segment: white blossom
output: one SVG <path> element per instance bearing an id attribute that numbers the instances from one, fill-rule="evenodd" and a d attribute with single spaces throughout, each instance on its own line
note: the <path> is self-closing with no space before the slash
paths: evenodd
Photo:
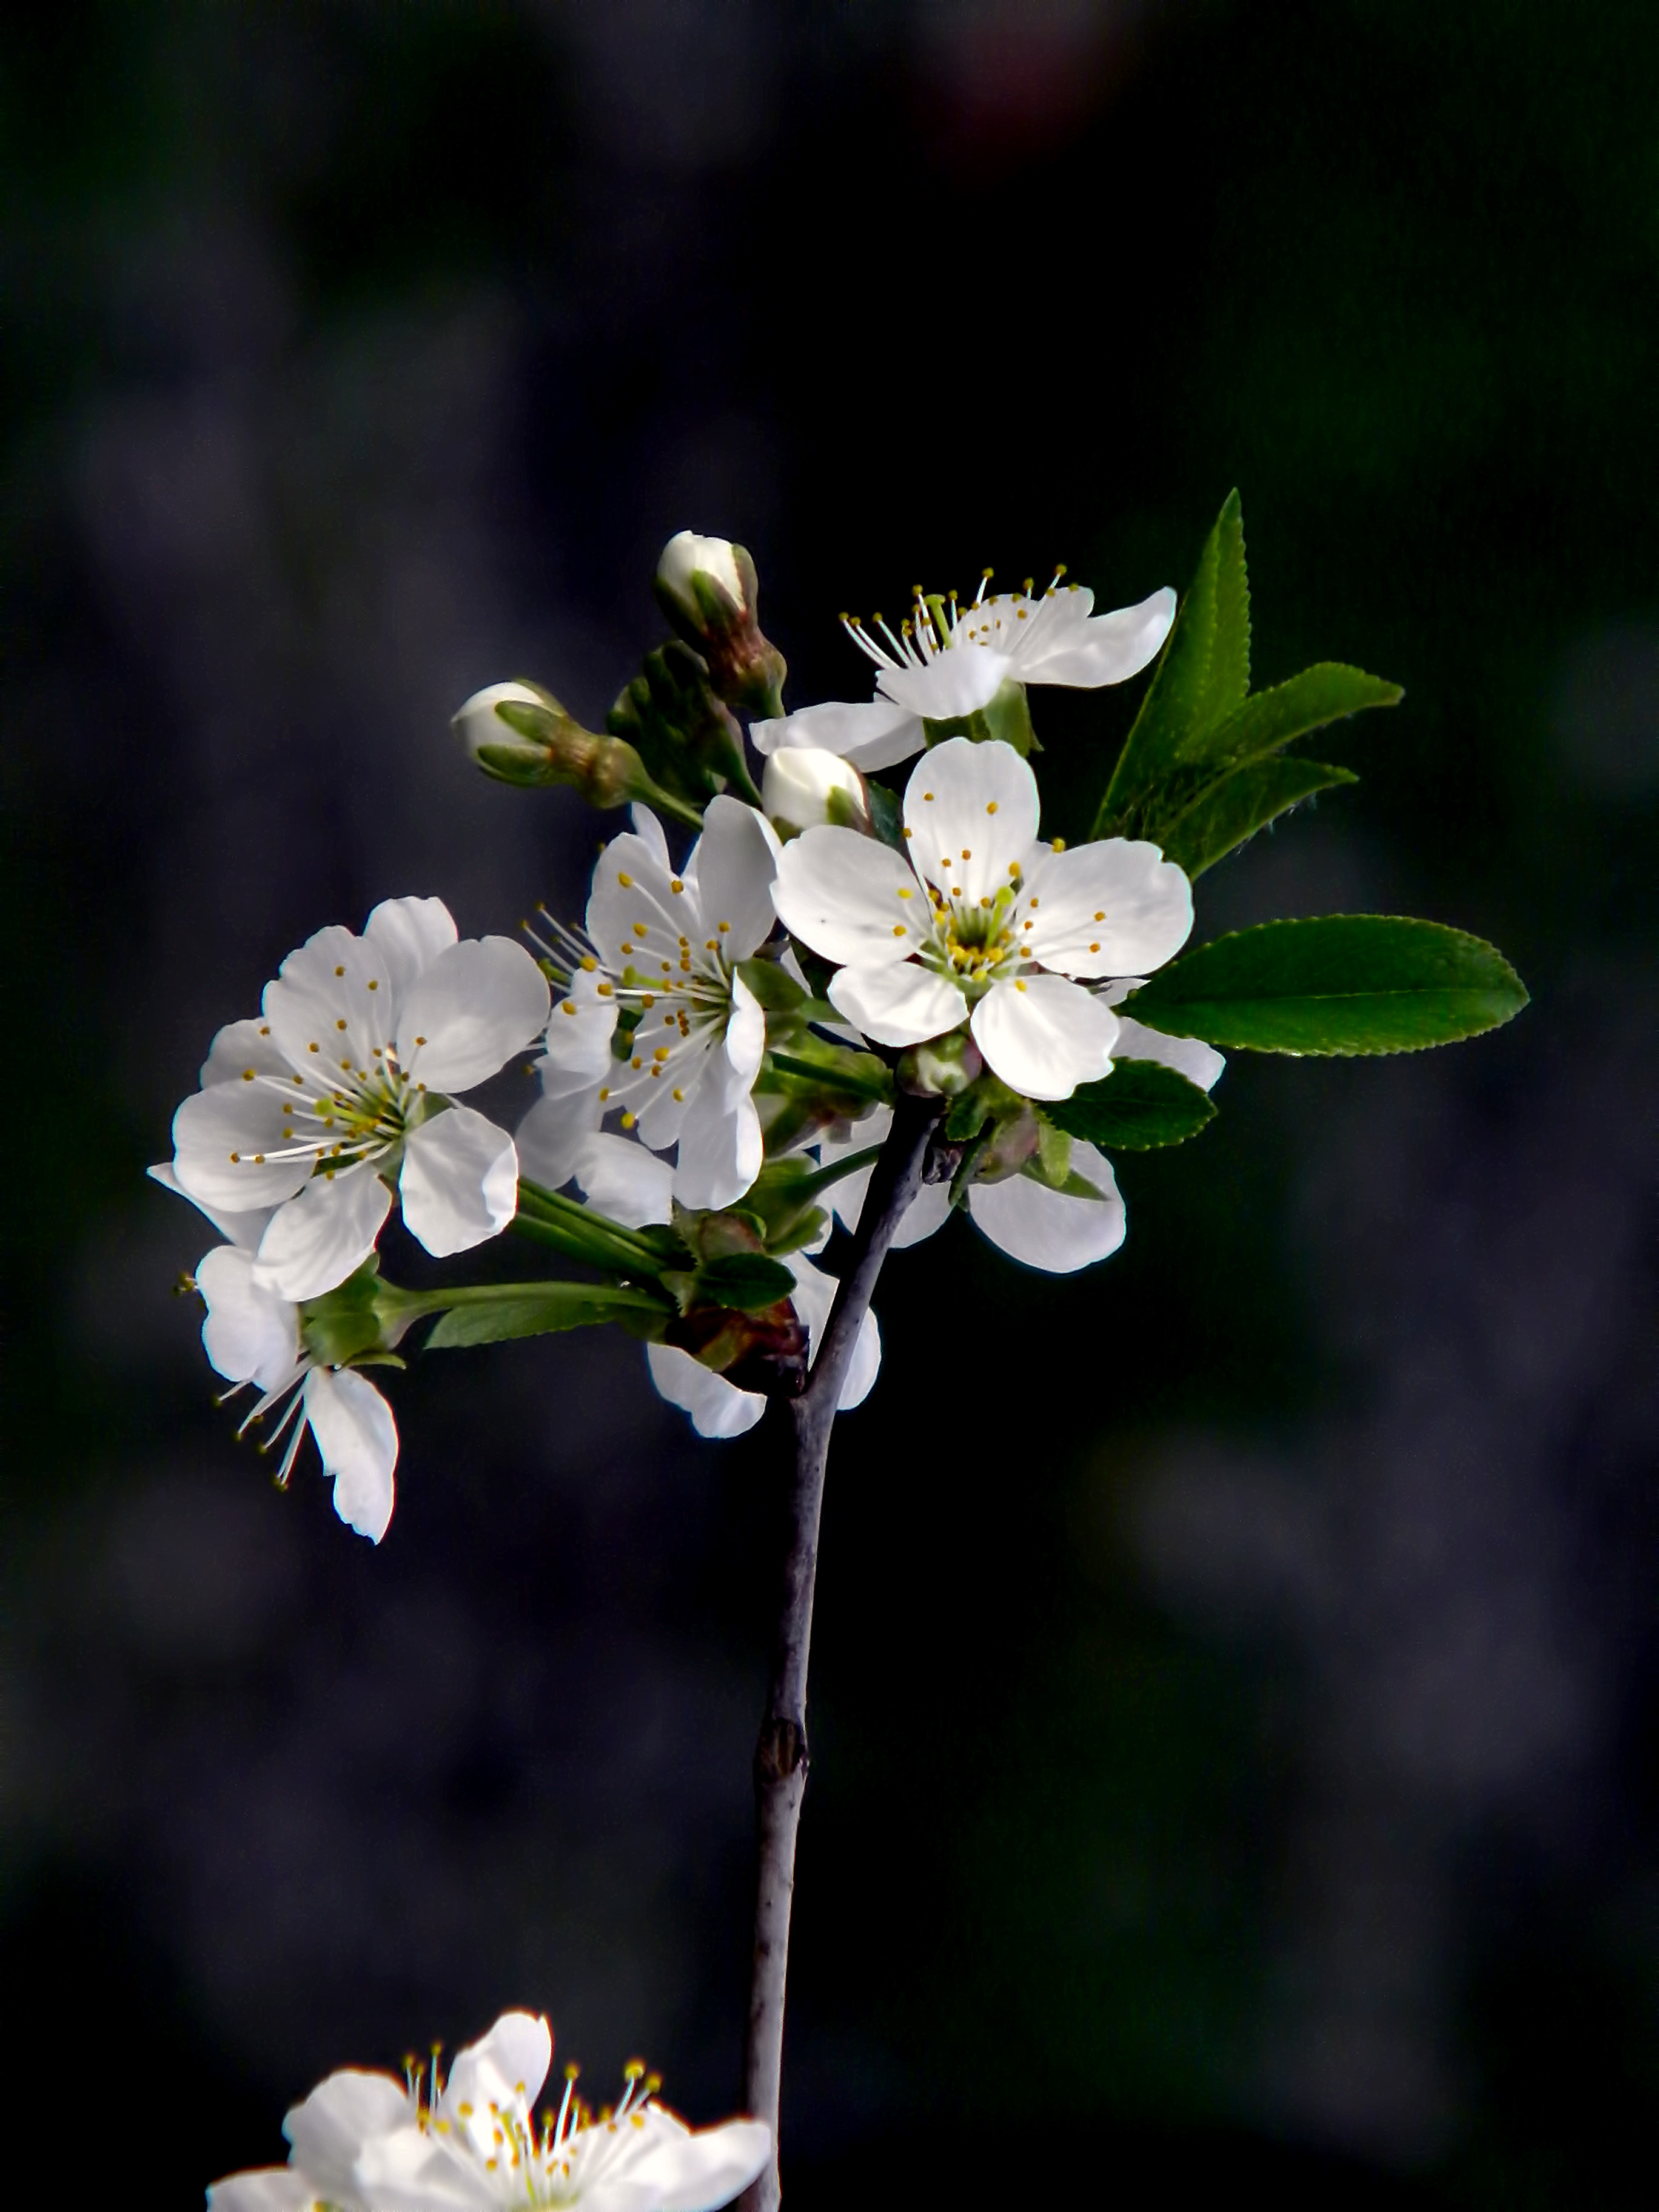
<path id="1" fill-rule="evenodd" d="M 647 1346 L 647 1364 L 659 1394 L 689 1414 L 696 1432 L 708 1438 L 726 1439 L 744 1433 L 762 1419 L 768 1401 L 763 1394 L 742 1389 L 678 1346 L 653 1345 Z M 782 1261 L 796 1278 L 792 1303 L 808 1335 L 808 1367 L 814 1362 L 839 1285 L 803 1254 L 793 1254 Z M 866 1310 L 837 1402 L 838 1411 L 848 1411 L 861 1403 L 873 1386 L 880 1365 L 881 1342 L 875 1315 Z"/>
<path id="2" fill-rule="evenodd" d="M 615 2110 L 592 2115 L 574 2094 L 575 2069 L 568 2069 L 560 2106 L 538 2123 L 533 2111 L 550 2065 L 553 2042 L 544 2018 L 508 2012 L 479 2041 L 459 2053 L 445 2082 L 434 2059 L 429 2072 L 411 2069 L 402 2085 L 388 2075 L 350 2070 L 333 2074 L 286 2117 L 290 2166 L 230 2176 L 209 2191 L 210 2212 L 307 2212 L 313 2203 L 349 2212 L 532 2212 L 532 2208 L 585 2206 L 588 2212 L 717 2212 L 754 2179 L 772 2154 L 771 2133 L 762 2123 L 739 2119 L 695 2132 L 654 2100 L 657 2084 L 637 2063 L 629 2068 L 626 2091 Z"/>
<path id="3" fill-rule="evenodd" d="M 298 1307 L 262 1285 L 252 1253 L 232 1244 L 215 1248 L 198 1263 L 193 1278 L 208 1309 L 202 1332 L 204 1348 L 214 1369 L 238 1388 L 252 1385 L 259 1395 L 240 1425 L 243 1431 L 288 1401 L 261 1449 L 270 1450 L 289 1431 L 277 1479 L 285 1486 L 307 1430 L 315 1441 L 325 1475 L 332 1480 L 334 1509 L 342 1521 L 377 1544 L 383 1539 L 392 1513 L 398 1437 L 392 1410 L 376 1387 L 356 1370 L 317 1364 L 302 1348 Z"/>
<path id="4" fill-rule="evenodd" d="M 1151 970 L 1174 955 L 1192 927 L 1190 884 L 1151 842 L 1110 838 L 1070 849 L 1037 843 L 1038 793 L 1030 769 L 1011 745 L 956 738 L 931 750 L 911 774 L 904 798 L 905 854 L 852 830 L 830 826 L 811 830 L 783 850 L 774 894 L 779 915 L 793 934 L 839 967 L 828 989 L 831 1003 L 871 1039 L 893 1047 L 921 1043 L 967 1023 L 984 1060 L 1009 1087 L 1032 1099 L 1058 1100 L 1108 1072 L 1118 1035 L 1118 1018 L 1084 981 Z"/>
<path id="5" fill-rule="evenodd" d="M 893 765 L 918 751 L 925 743 L 924 720 L 940 721 L 969 714 L 988 706 L 1006 681 L 1093 689 L 1125 681 L 1145 669 L 1161 647 L 1175 617 L 1176 594 L 1165 586 L 1136 606 L 1094 617 L 1092 592 L 1062 581 L 1062 570 L 1042 595 L 1025 590 L 980 597 L 969 607 L 919 592 L 897 635 L 877 616 L 875 635 L 856 619 L 843 617 L 843 627 L 877 666 L 876 698 L 866 703 L 826 702 L 750 726 L 750 738 L 763 755 L 799 746 L 823 747 L 866 771 Z"/>
<path id="6" fill-rule="evenodd" d="M 260 1283 L 295 1302 L 319 1297 L 346 1279 L 372 1251 L 392 1201 L 387 1178 L 396 1177 L 405 1224 L 428 1251 L 441 1256 L 468 1249 L 505 1229 L 515 1213 L 518 1163 L 512 1138 L 482 1115 L 448 1100 L 492 1076 L 544 1026 L 550 997 L 539 969 L 523 948 L 501 937 L 458 941 L 454 921 L 439 899 L 402 898 L 376 907 L 361 939 L 342 927 L 325 927 L 286 959 L 263 995 L 261 1017 L 232 1024 L 218 1034 L 201 1074 L 202 1088 L 174 1115 L 174 1171 L 182 1191 L 204 1206 L 240 1212 L 273 1208 L 256 1257 Z"/>
<path id="7" fill-rule="evenodd" d="M 599 1123 L 611 1112 L 657 1152 L 678 1145 L 677 1162 L 663 1190 L 694 1209 L 729 1206 L 750 1188 L 763 1164 L 762 1129 L 751 1093 L 765 1049 L 764 1012 L 737 970 L 775 928 L 771 889 L 781 847 L 763 814 L 723 795 L 708 804 L 703 833 L 679 872 L 673 870 L 662 827 L 647 808 L 634 808 L 634 829 L 611 842 L 599 860 L 588 904 L 585 939 L 566 932 L 549 950 L 569 976 L 550 1015 L 540 1073 L 544 1094 L 517 1133 L 526 1174 L 552 1188 L 575 1176 L 594 1195 L 580 1170 L 607 1157 Z"/>

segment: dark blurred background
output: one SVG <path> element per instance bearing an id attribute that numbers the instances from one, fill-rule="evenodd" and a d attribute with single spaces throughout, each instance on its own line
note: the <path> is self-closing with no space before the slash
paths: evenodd
<path id="1" fill-rule="evenodd" d="M 11 8 L 0 39 L 3 917 L 15 1140 L 5 1184 L 0 1972 L 11 2081 L 71 2047 L 131 2136 L 124 2202 L 189 2204 L 214 2174 L 281 2156 L 281 2112 L 325 2069 L 474 2035 L 507 2003 L 544 2008 L 597 2090 L 637 2047 L 697 2119 L 735 2105 L 745 1972 L 750 1747 L 765 1676 L 783 1437 L 703 1446 L 651 1395 L 635 1346 L 598 1335 L 434 1358 L 390 1384 L 404 1439 L 396 1520 L 378 1553 L 340 1527 L 309 1459 L 285 1498 L 214 1405 L 192 1303 L 169 1294 L 210 1234 L 143 1179 L 210 1038 L 307 933 L 396 893 L 441 893 L 467 933 L 511 928 L 535 896 L 574 914 L 600 824 L 573 797 L 489 787 L 457 755 L 447 714 L 483 681 L 533 673 L 593 721 L 659 634 L 647 585 L 659 544 L 686 525 L 752 546 L 797 703 L 865 691 L 836 612 L 1066 559 L 1110 607 L 1186 578 L 1227 489 L 1243 490 L 1261 683 L 1337 656 L 1403 682 L 1407 701 L 1320 745 L 1365 778 L 1205 880 L 1199 935 L 1283 912 L 1416 911 L 1495 938 L 1535 994 L 1511 1029 L 1455 1051 L 1378 1064 L 1234 1060 L 1200 1144 L 1122 1161 L 1127 1247 L 1080 1279 L 1026 1275 L 956 1228 L 890 1268 L 880 1387 L 841 1432 L 827 1510 L 788 2051 L 787 2175 L 800 2205 L 1266 2185 L 1286 2201 L 1582 2208 L 1644 2204 L 1659 2034 L 1652 871 L 1659 797 L 1658 16 L 1640 1 L 610 0 L 590 5 L 200 3 Z M 1037 695 L 1049 827 L 1082 835 L 1134 698 Z"/>

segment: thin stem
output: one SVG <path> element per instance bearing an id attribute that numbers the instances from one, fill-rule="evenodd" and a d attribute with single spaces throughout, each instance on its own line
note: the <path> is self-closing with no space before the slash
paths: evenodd
<path id="1" fill-rule="evenodd" d="M 759 1862 L 745 2069 L 744 2106 L 773 2130 L 775 2159 L 740 2199 L 743 2212 L 775 2212 L 781 2197 L 777 2157 L 787 1948 L 797 1833 L 807 1775 L 806 1690 L 820 1514 L 830 1437 L 839 1398 L 884 1259 L 919 1186 L 924 1157 L 944 1102 L 899 1097 L 890 1132 L 877 1159 L 852 1250 L 806 1389 L 791 1405 L 796 1437 L 789 1537 L 769 1697 L 755 1754 Z"/>

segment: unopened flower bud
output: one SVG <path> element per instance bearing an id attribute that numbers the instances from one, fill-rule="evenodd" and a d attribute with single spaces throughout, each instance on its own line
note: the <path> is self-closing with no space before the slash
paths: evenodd
<path id="1" fill-rule="evenodd" d="M 905 1050 L 896 1066 L 896 1079 L 901 1088 L 913 1095 L 957 1097 L 967 1090 L 983 1073 L 983 1058 L 966 1027 Z"/>
<path id="2" fill-rule="evenodd" d="M 826 750 L 811 747 L 785 747 L 766 757 L 761 789 L 764 810 L 784 836 L 828 823 L 868 831 L 870 825 L 869 808 L 862 777 L 841 757 Z"/>
<path id="3" fill-rule="evenodd" d="M 760 631 L 757 617 L 758 587 L 754 562 L 744 546 L 684 530 L 669 541 L 659 558 L 655 580 L 656 598 L 674 629 L 706 660 L 715 692 L 726 706 L 748 719 L 773 718 L 782 713 L 781 688 L 786 672 L 784 658 Z"/>
<path id="4" fill-rule="evenodd" d="M 544 688 L 520 680 L 488 685 L 468 699 L 453 719 L 453 726 L 477 764 L 494 779 L 526 788 L 570 784 L 596 808 L 610 808 L 654 794 L 653 785 L 635 748 L 617 737 L 588 732 Z"/>
<path id="5" fill-rule="evenodd" d="M 669 540 L 659 558 L 657 572 L 658 586 L 696 623 L 708 620 L 704 610 L 709 593 L 714 595 L 727 619 L 740 618 L 749 611 L 733 544 L 723 538 L 702 536 L 685 529 Z"/>

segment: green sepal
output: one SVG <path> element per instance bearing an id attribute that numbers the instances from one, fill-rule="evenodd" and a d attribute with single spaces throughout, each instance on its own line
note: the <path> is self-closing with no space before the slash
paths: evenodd
<path id="1" fill-rule="evenodd" d="M 849 1101 L 854 1110 L 872 1101 L 891 1104 L 894 1094 L 891 1073 L 878 1057 L 813 1037 L 793 1039 L 789 1051 L 769 1050 L 769 1067 L 783 1076 L 805 1080 L 816 1085 L 831 1102 L 838 1096 Z"/>
<path id="2" fill-rule="evenodd" d="M 708 1261 L 696 1270 L 693 1283 L 694 1302 L 748 1312 L 763 1310 L 793 1297 L 795 1287 L 793 1273 L 777 1260 L 758 1253 L 732 1253 Z"/>
<path id="3" fill-rule="evenodd" d="M 1115 825 L 1139 813 L 1179 763 L 1198 751 L 1204 737 L 1244 702 L 1249 670 L 1249 605 L 1240 501 L 1236 489 L 1230 494 L 1202 550 L 1196 572 L 1177 614 L 1098 812 L 1093 837 L 1121 833 Z"/>
<path id="4" fill-rule="evenodd" d="M 1005 678 L 988 704 L 968 714 L 938 720 L 923 718 L 926 744 L 931 748 L 958 735 L 975 743 L 1002 742 L 1010 744 L 1024 757 L 1042 750 L 1034 732 L 1024 686 L 1011 678 Z"/>
<path id="5" fill-rule="evenodd" d="M 750 957 L 737 963 L 735 969 L 766 1013 L 793 1013 L 807 1001 L 808 994 L 776 960 Z"/>
<path id="6" fill-rule="evenodd" d="M 1466 933 L 1421 920 L 1375 915 L 1337 916 L 1274 921 L 1216 939 L 1165 968 L 1125 1002 L 1124 1012 L 1164 1034 L 1200 1037 L 1218 1047 L 1316 1055 L 1358 1055 L 1413 1051 L 1480 1034 L 1510 1020 L 1528 1002 L 1528 994 L 1516 974 L 1493 946 Z"/>
<path id="7" fill-rule="evenodd" d="M 672 641 L 645 656 L 641 674 L 625 686 L 606 716 L 606 731 L 632 744 L 657 784 L 699 808 L 728 785 L 751 805 L 761 803 L 746 764 L 741 730 L 731 710 L 717 695 L 706 659 L 684 642 Z"/>
<path id="8" fill-rule="evenodd" d="M 1071 1153 L 1072 1143 L 1070 1133 L 1038 1115 L 1037 1150 L 1023 1171 L 1052 1189 L 1062 1192 L 1072 1177 Z"/>
<path id="9" fill-rule="evenodd" d="M 871 828 L 878 840 L 902 854 L 907 852 L 907 841 L 904 835 L 902 801 L 899 796 L 886 787 L 866 777 L 865 787 L 869 806 Z"/>
<path id="10" fill-rule="evenodd" d="M 1218 777 L 1169 825 L 1149 825 L 1148 833 L 1164 854 L 1194 880 L 1275 819 L 1319 791 L 1358 781 L 1353 772 L 1337 766 L 1296 759 L 1269 759 L 1252 763 Z"/>
<path id="11" fill-rule="evenodd" d="M 1206 1092 L 1173 1069 L 1157 1062 L 1127 1059 L 1114 1061 L 1109 1076 L 1078 1087 L 1067 1099 L 1047 1103 L 1041 1109 L 1045 1121 L 1073 1137 L 1107 1151 L 1154 1149 L 1184 1142 L 1215 1119 L 1218 1109 Z"/>
<path id="12" fill-rule="evenodd" d="M 1087 1200 L 1103 1200 L 1106 1194 L 1079 1172 L 1070 1171 L 1058 1182 L 1053 1182 L 1042 1170 L 1039 1157 L 1036 1157 L 1024 1164 L 1018 1172 L 1029 1179 L 1036 1181 L 1063 1195 Z"/>
<path id="13" fill-rule="evenodd" d="M 513 1228 L 563 1253 L 568 1258 L 605 1273 L 628 1277 L 653 1274 L 685 1259 L 685 1249 L 672 1231 L 656 1227 L 632 1231 L 590 1208 L 520 1177 L 518 1207 Z"/>
<path id="14" fill-rule="evenodd" d="M 975 1087 L 971 1087 L 952 1099 L 946 1113 L 944 1126 L 944 1134 L 948 1141 L 963 1142 L 975 1137 L 985 1122 L 990 1111 L 989 1103 L 983 1091 Z"/>
<path id="15" fill-rule="evenodd" d="M 458 1348 L 592 1326 L 626 1316 L 637 1330 L 642 1323 L 658 1334 L 672 1316 L 672 1308 L 646 1291 L 610 1285 L 556 1283 L 520 1286 L 489 1286 L 495 1294 L 484 1299 L 465 1298 L 443 1314 L 427 1339 L 425 1349 Z"/>
<path id="16" fill-rule="evenodd" d="M 416 1299 L 380 1279 L 378 1254 L 372 1253 L 350 1277 L 322 1297 L 302 1304 L 299 1312 L 301 1348 L 317 1365 L 338 1366 L 362 1361 L 368 1355 L 390 1353 L 422 1309 Z"/>

